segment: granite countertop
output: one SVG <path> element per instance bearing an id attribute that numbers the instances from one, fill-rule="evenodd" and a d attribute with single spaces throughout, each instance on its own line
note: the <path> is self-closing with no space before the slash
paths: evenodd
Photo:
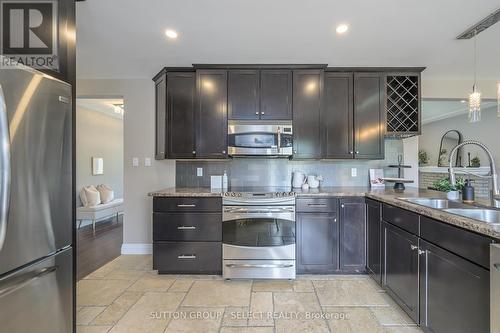
<path id="1" fill-rule="evenodd" d="M 357 196 L 366 197 L 411 211 L 453 225 L 498 239 L 500 239 L 500 225 L 494 225 L 445 212 L 439 209 L 431 208 L 397 199 L 407 197 L 422 197 L 441 198 L 446 199 L 446 193 L 429 190 L 408 188 L 402 193 L 398 193 L 391 189 L 371 189 L 367 187 L 324 187 L 317 189 L 311 189 L 304 191 L 298 189 L 294 189 L 297 197 L 338 197 Z M 160 197 L 222 197 L 224 192 L 220 190 L 215 191 L 208 188 L 169 188 L 148 193 L 149 196 Z M 486 201 L 479 204 L 487 205 Z"/>

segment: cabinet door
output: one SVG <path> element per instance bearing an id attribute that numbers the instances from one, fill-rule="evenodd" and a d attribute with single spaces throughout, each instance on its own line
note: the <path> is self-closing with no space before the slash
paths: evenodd
<path id="1" fill-rule="evenodd" d="M 324 99 L 325 103 L 321 117 L 324 131 L 325 153 L 324 151 L 325 158 L 338 159 L 349 159 L 354 157 L 353 138 L 354 140 L 353 129 L 353 73 L 325 73 L 324 84 Z"/>
<path id="2" fill-rule="evenodd" d="M 272 120 L 292 120 L 292 71 L 288 70 L 260 70 L 260 112 L 261 119 Z"/>
<path id="3" fill-rule="evenodd" d="M 341 271 L 346 272 L 361 273 L 366 271 L 366 228 L 365 205 L 363 198 L 342 198 L 340 201 L 340 267 Z"/>
<path id="4" fill-rule="evenodd" d="M 415 236 L 393 225 L 383 222 L 383 243 L 384 269 L 383 284 L 386 290 L 408 315 L 416 322 L 418 322 L 419 272 L 418 271 L 418 238 Z"/>
<path id="5" fill-rule="evenodd" d="M 167 75 L 167 115 L 168 123 L 167 158 L 171 159 L 184 158 L 193 158 L 195 153 L 195 132 L 194 118 L 196 87 L 196 78 L 195 73 L 179 73 L 169 72 Z"/>
<path id="6" fill-rule="evenodd" d="M 293 72 L 293 122 L 294 126 L 293 130 L 294 134 L 294 158 L 321 158 L 322 154 L 321 115 L 321 104 L 323 74 L 323 70 L 297 70 Z"/>
<path id="7" fill-rule="evenodd" d="M 354 73 L 354 145 L 355 157 L 361 159 L 384 159 L 384 138 L 386 126 L 385 104 L 384 77 L 377 73 Z"/>
<path id="8" fill-rule="evenodd" d="M 424 241 L 420 239 L 420 283 L 421 287 L 420 300 L 420 324 L 424 331 L 438 333 L 452 332 L 456 333 L 477 332 L 490 332 L 489 271 L 449 252 Z"/>
<path id="9" fill-rule="evenodd" d="M 297 213 L 297 269 L 299 273 L 331 273 L 338 270 L 338 228 L 337 217 L 335 213 Z"/>
<path id="10" fill-rule="evenodd" d="M 260 114 L 259 103 L 259 70 L 230 70 L 228 73 L 228 118 L 235 120 L 250 120 L 259 119 Z"/>
<path id="11" fill-rule="evenodd" d="M 167 86 L 166 77 L 164 74 L 155 81 L 155 137 L 155 160 L 161 160 L 166 158 L 166 131 L 167 127 L 166 116 L 166 94 Z"/>
<path id="12" fill-rule="evenodd" d="M 366 203 L 367 225 L 367 267 L 368 271 L 376 281 L 380 284 L 382 283 L 381 277 L 381 204 L 375 201 L 369 200 L 367 199 Z"/>
<path id="13" fill-rule="evenodd" d="M 196 124 L 197 128 L 196 143 L 196 157 L 203 158 L 227 158 L 227 71 L 223 70 L 199 70 L 196 72 L 197 78 L 197 82 L 198 98 L 196 112 Z"/>

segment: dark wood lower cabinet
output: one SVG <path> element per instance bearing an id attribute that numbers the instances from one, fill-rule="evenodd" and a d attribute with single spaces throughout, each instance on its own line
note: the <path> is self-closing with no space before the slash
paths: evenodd
<path id="1" fill-rule="evenodd" d="M 420 284 L 421 288 L 420 297 L 420 326 L 425 332 L 442 333 L 466 333 L 470 332 L 485 333 L 490 332 L 489 325 L 490 321 L 489 294 L 489 271 L 425 241 L 420 240 Z"/>
<path id="2" fill-rule="evenodd" d="M 365 205 L 364 198 L 358 197 L 344 198 L 340 199 L 340 207 L 339 211 L 340 223 L 340 268 L 341 272 L 362 273 L 366 272 L 366 228 Z"/>
<path id="3" fill-rule="evenodd" d="M 161 273 L 209 274 L 221 274 L 222 270 L 222 247 L 220 242 L 155 242 L 153 245 L 153 268 Z"/>
<path id="4" fill-rule="evenodd" d="M 383 222 L 383 263 L 384 268 L 383 285 L 390 295 L 415 322 L 418 322 L 419 318 L 418 308 L 419 296 L 418 237 L 388 223 Z"/>
<path id="5" fill-rule="evenodd" d="M 366 202 L 367 235 L 367 269 L 369 274 L 380 284 L 382 283 L 381 258 L 381 204 L 375 201 L 367 199 Z"/>
<path id="6" fill-rule="evenodd" d="M 336 213 L 298 213 L 296 221 L 297 239 L 297 273 L 333 273 L 338 271 L 338 222 Z"/>

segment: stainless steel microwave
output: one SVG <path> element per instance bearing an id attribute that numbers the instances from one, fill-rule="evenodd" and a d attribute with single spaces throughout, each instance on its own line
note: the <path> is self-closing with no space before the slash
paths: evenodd
<path id="1" fill-rule="evenodd" d="M 293 153 L 293 134 L 291 121 L 229 121 L 228 126 L 228 154 L 231 156 L 291 156 Z"/>

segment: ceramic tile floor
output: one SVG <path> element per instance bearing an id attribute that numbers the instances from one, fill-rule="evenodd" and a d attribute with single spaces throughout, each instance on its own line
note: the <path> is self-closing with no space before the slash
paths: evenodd
<path id="1" fill-rule="evenodd" d="M 225 281 L 219 276 L 161 275 L 152 270 L 152 257 L 144 255 L 121 256 L 79 281 L 77 287 L 77 333 L 122 333 L 219 332 L 223 333 L 320 332 L 394 332 L 411 333 L 422 332 L 368 276 L 300 276 L 294 281 Z"/>

